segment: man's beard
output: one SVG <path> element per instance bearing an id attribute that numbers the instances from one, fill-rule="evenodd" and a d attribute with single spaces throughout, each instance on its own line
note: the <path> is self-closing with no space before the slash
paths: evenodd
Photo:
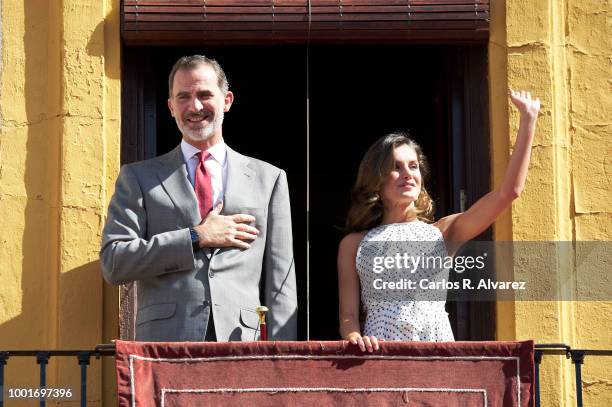
<path id="1" fill-rule="evenodd" d="M 188 128 L 187 126 L 183 126 L 177 119 L 176 121 L 178 127 L 182 134 L 192 141 L 197 142 L 205 141 L 211 138 L 214 133 L 222 126 L 224 118 L 224 112 L 221 110 L 216 116 L 212 123 L 210 123 L 202 128 L 197 130 Z"/>

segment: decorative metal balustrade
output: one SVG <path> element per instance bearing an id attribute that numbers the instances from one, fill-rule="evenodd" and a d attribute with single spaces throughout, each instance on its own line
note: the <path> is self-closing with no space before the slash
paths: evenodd
<path id="1" fill-rule="evenodd" d="M 584 364 L 586 356 L 612 356 L 612 350 L 577 349 L 573 349 L 569 346 L 565 344 L 536 344 L 534 353 L 535 371 L 535 395 L 536 407 L 540 407 L 540 386 L 539 381 L 540 375 L 539 371 L 543 356 L 552 355 L 565 355 L 566 359 L 571 359 L 575 372 L 575 380 L 576 402 L 577 407 L 583 407 L 582 376 L 582 365 Z"/>
<path id="2" fill-rule="evenodd" d="M 87 405 L 87 369 L 90 363 L 91 357 L 99 358 L 105 356 L 115 356 L 115 349 L 113 344 L 98 345 L 94 350 L 20 350 L 0 351 L 0 407 L 4 407 L 5 398 L 12 396 L 16 399 L 35 398 L 39 399 L 41 407 L 45 407 L 48 398 L 72 398 L 72 395 L 67 395 L 66 391 L 73 389 L 56 389 L 58 394 L 50 394 L 40 389 L 47 389 L 46 369 L 51 357 L 72 357 L 76 359 L 76 363 L 80 368 L 80 405 L 84 407 Z M 9 359 L 18 357 L 35 357 L 40 370 L 40 378 L 38 392 L 40 396 L 36 398 L 35 390 L 29 389 L 13 389 L 21 393 L 9 394 L 10 389 L 5 389 L 5 370 Z"/>

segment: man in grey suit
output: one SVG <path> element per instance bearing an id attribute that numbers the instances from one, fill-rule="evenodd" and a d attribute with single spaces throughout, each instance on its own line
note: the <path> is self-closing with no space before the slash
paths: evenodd
<path id="1" fill-rule="evenodd" d="M 285 172 L 265 162 L 242 155 L 225 145 L 222 133 L 223 114 L 229 111 L 234 98 L 223 70 L 215 60 L 196 55 L 179 59 L 170 73 L 168 106 L 183 137 L 181 144 L 169 153 L 156 158 L 123 166 L 117 180 L 115 193 L 110 203 L 100 253 L 104 278 L 113 285 L 136 281 L 137 290 L 136 340 L 153 341 L 255 340 L 259 338 L 257 307 L 263 304 L 270 309 L 267 318 L 269 338 L 276 340 L 296 340 L 297 305 L 288 186 Z"/>

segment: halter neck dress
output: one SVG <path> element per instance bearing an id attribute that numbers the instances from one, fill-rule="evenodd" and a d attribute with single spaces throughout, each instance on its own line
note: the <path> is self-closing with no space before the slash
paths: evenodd
<path id="1" fill-rule="evenodd" d="M 399 266 L 383 267 L 384 263 L 381 258 L 392 258 L 396 260 L 397 254 L 406 254 L 415 258 L 431 258 L 448 256 L 442 234 L 438 228 L 420 221 L 381 225 L 368 231 L 360 243 L 357 251 L 356 265 L 361 285 L 361 301 L 366 317 L 361 334 L 387 340 L 406 341 L 429 341 L 434 342 L 455 341 L 445 308 L 446 290 L 438 288 L 434 290 L 408 289 L 381 289 L 382 281 L 398 282 L 412 280 L 417 288 L 421 280 L 428 282 L 448 280 L 449 270 L 442 267 L 429 266 L 407 263 L 403 263 Z M 387 260 L 389 265 L 395 261 Z"/>

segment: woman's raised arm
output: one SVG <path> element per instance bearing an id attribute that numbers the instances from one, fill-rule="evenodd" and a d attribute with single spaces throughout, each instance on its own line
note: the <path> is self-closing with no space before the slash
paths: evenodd
<path id="1" fill-rule="evenodd" d="M 476 237 L 492 224 L 502 211 L 509 206 L 514 199 L 518 198 L 523 190 L 527 175 L 532 144 L 535 133 L 537 119 L 540 108 L 540 98 L 533 99 L 530 93 L 525 91 L 510 91 L 510 99 L 520 112 L 520 121 L 515 145 L 501 185 L 495 190 L 485 195 L 465 212 L 448 216 L 439 220 L 435 225 L 441 230 L 446 241 L 461 243 Z"/>

